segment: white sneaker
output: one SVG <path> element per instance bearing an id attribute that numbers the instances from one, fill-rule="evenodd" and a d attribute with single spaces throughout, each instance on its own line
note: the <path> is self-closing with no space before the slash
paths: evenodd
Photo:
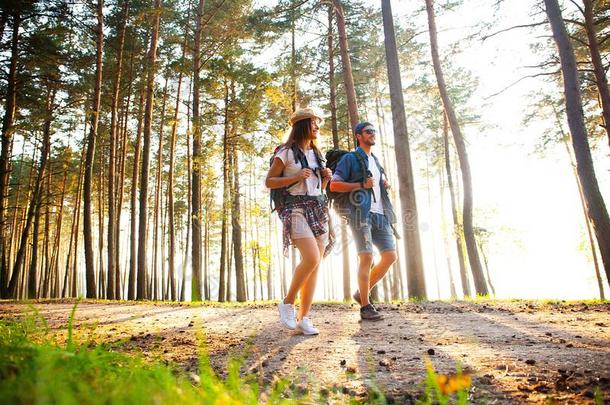
<path id="1" fill-rule="evenodd" d="M 304 317 L 296 324 L 297 330 L 301 331 L 304 335 L 317 335 L 319 334 L 319 330 L 313 326 L 313 324 L 311 320 L 307 317 Z"/>
<path id="2" fill-rule="evenodd" d="M 289 329 L 294 330 L 297 325 L 296 323 L 295 308 L 293 304 L 287 304 L 280 302 L 278 306 L 280 317 L 280 322 Z"/>

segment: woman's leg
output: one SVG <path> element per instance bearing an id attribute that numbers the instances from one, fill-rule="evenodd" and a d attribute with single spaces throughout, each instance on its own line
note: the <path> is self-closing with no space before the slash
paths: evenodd
<path id="1" fill-rule="evenodd" d="M 297 317 L 297 320 L 301 320 L 303 317 L 307 316 L 311 308 L 313 297 L 314 296 L 318 272 L 321 261 L 320 259 L 317 266 L 310 274 L 303 284 L 300 289 L 300 296 L 301 300 Z M 319 257 L 322 258 L 325 250 L 327 237 L 324 235 L 315 239 L 318 247 Z"/>
<path id="2" fill-rule="evenodd" d="M 284 300 L 284 303 L 293 305 L 297 294 L 308 278 L 317 268 L 321 257 L 318 244 L 315 238 L 302 238 L 293 240 L 294 245 L 295 244 L 301 255 L 301 261 L 297 266 L 294 273 L 289 290 Z"/>

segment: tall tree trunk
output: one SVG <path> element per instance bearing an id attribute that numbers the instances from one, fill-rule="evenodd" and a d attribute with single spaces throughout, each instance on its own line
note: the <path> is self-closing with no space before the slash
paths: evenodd
<path id="1" fill-rule="evenodd" d="M 228 87 L 225 82 L 225 109 L 224 113 L 225 117 L 224 128 L 223 151 L 223 191 L 222 214 L 221 237 L 221 252 L 220 259 L 219 282 L 219 293 L 218 297 L 219 303 L 229 299 L 226 295 L 227 286 L 229 283 L 224 280 L 229 270 L 226 265 L 227 263 L 227 203 L 229 199 L 229 191 L 230 183 L 228 165 L 230 156 L 228 152 L 229 122 L 229 104 Z"/>
<path id="2" fill-rule="evenodd" d="M 199 102 L 200 94 L 200 77 L 201 63 L 200 56 L 201 38 L 203 26 L 203 16 L 205 0 L 199 0 L 197 13 L 193 54 L 193 109 L 192 113 L 193 119 L 193 132 L 192 185 L 192 205 L 191 209 L 192 229 L 192 284 L 191 288 L 192 292 L 192 301 L 200 301 L 202 289 L 202 276 L 201 272 L 202 262 L 201 248 L 202 242 L 202 233 L 201 224 L 202 220 L 201 203 L 201 170 L 202 166 L 201 139 L 201 123 Z"/>
<path id="3" fill-rule="evenodd" d="M 71 281 L 71 296 L 78 297 L 78 292 L 79 280 L 78 276 L 79 272 L 78 261 L 78 250 L 79 239 L 78 235 L 81 217 L 80 212 L 80 208 L 82 201 L 82 192 L 84 185 L 84 166 L 81 168 L 82 172 L 79 178 L 79 182 L 81 187 L 79 196 L 77 194 L 77 213 L 75 231 L 74 253 L 73 266 L 72 271 L 73 277 Z M 81 161 L 85 160 L 84 158 L 86 154 L 86 147 L 85 147 L 82 154 Z M 85 126 L 85 138 L 87 133 L 86 124 Z"/>
<path id="4" fill-rule="evenodd" d="M 154 203 L 153 246 L 153 273 L 152 277 L 153 285 L 153 299 L 162 299 L 159 290 L 158 270 L 159 264 L 159 255 L 160 241 L 159 243 L 160 227 L 159 223 L 161 212 L 161 205 L 160 198 L 162 181 L 161 183 L 163 160 L 163 153 L 164 131 L 166 106 L 168 91 L 168 85 L 169 77 L 166 75 L 163 91 L 159 132 L 156 173 L 155 177 L 156 181 Z"/>
<path id="5" fill-rule="evenodd" d="M 106 280 L 104 276 L 104 257 L 103 253 L 104 243 L 104 214 L 105 208 L 104 167 L 101 163 L 98 175 L 98 186 L 97 190 L 98 202 L 98 229 L 99 233 L 98 238 L 98 249 L 99 253 L 98 258 L 99 263 L 98 270 L 98 297 L 106 297 Z"/>
<path id="6" fill-rule="evenodd" d="M 46 103 L 46 116 L 43 132 L 42 152 L 41 153 L 37 176 L 28 210 L 25 224 L 22 230 L 20 242 L 13 269 L 13 273 L 8 286 L 10 297 L 17 298 L 18 291 L 17 286 L 22 267 L 25 262 L 25 257 L 28 246 L 29 231 L 33 220 L 35 221 L 34 225 L 32 246 L 34 250 L 28 273 L 28 281 L 27 298 L 36 298 L 37 276 L 37 258 L 38 238 L 37 240 L 42 195 L 43 181 L 47 168 L 48 160 L 50 152 L 50 142 L 52 115 L 56 91 L 49 88 Z"/>
<path id="7" fill-rule="evenodd" d="M 83 167 L 83 158 L 85 154 L 86 148 L 83 149 L 79 163 L 79 171 L 77 179 L 78 182 L 75 199 L 75 204 L 72 219 L 72 224 L 65 270 L 62 292 L 62 297 L 74 297 L 75 290 L 70 288 L 68 284 L 72 281 L 75 285 L 75 280 L 77 277 L 76 271 L 76 266 L 71 267 L 72 260 L 75 264 L 78 256 L 78 252 L 76 248 L 78 237 L 80 214 L 79 216 L 81 198 Z M 86 132 L 86 120 L 85 122 L 85 134 Z"/>
<path id="8" fill-rule="evenodd" d="M 274 279 L 272 270 L 275 262 L 273 259 L 273 255 L 271 249 L 271 235 L 272 219 L 271 215 L 268 215 L 267 232 L 267 245 L 269 248 L 268 254 L 269 256 L 269 260 L 267 272 L 267 286 L 268 300 L 272 300 L 275 299 L 273 288 L 273 283 Z"/>
<path id="9" fill-rule="evenodd" d="M 87 142 L 87 153 L 85 161 L 85 167 L 83 193 L 83 231 L 85 254 L 86 282 L 86 294 L 87 298 L 96 298 L 96 287 L 93 245 L 92 235 L 93 231 L 92 220 L 92 186 L 93 168 L 97 134 L 98 130 L 102 77 L 103 49 L 103 0 L 98 0 L 97 5 L 97 38 L 96 61 L 96 73 L 95 86 L 91 110 L 91 119 L 90 130 Z"/>
<path id="10" fill-rule="evenodd" d="M 183 72 L 180 71 L 178 79 L 176 94 L 176 100 L 174 108 L 174 113 L 170 137 L 169 165 L 167 190 L 168 194 L 168 210 L 169 232 L 169 251 L 168 274 L 170 285 L 169 287 L 171 300 L 176 301 L 178 298 L 176 294 L 175 263 L 176 242 L 175 231 L 174 196 L 174 166 L 176 139 L 176 134 L 178 122 L 178 117 L 180 106 L 180 100 L 183 76 Z M 186 32 L 188 32 L 189 26 L 188 21 L 185 28 L 185 37 L 182 46 L 182 58 L 186 57 L 187 37 Z M 186 20 L 190 21 L 190 9 Z"/>
<path id="11" fill-rule="evenodd" d="M 174 165 L 175 153 L 176 133 L 178 118 L 181 85 L 182 81 L 182 73 L 180 73 L 177 88 L 175 109 L 170 139 L 170 148 L 168 180 L 167 193 L 168 191 L 168 211 L 169 233 L 169 251 L 168 274 L 170 285 L 170 294 L 171 300 L 175 301 L 177 299 L 176 295 L 175 274 L 175 253 L 176 249 L 175 234 L 174 196 L 173 190 L 174 184 Z"/>
<path id="12" fill-rule="evenodd" d="M 7 237 L 6 218 L 7 203 L 9 191 L 11 154 L 16 108 L 17 82 L 17 64 L 19 57 L 19 31 L 21 19 L 20 13 L 18 10 L 12 14 L 13 18 L 13 26 L 11 44 L 11 54 L 7 81 L 5 111 L 2 126 L 0 160 L 0 297 L 8 297 L 9 293 L 8 282 L 9 284 L 9 268 L 6 255 L 6 243 L 5 238 Z"/>
<path id="13" fill-rule="evenodd" d="M 150 49 L 148 55 L 146 97 L 144 117 L 143 138 L 142 165 L 140 176 L 139 219 L 139 233 L 137 267 L 138 268 L 137 299 L 140 300 L 148 298 L 147 289 L 147 275 L 148 271 L 147 260 L 147 245 L 148 235 L 147 231 L 148 207 L 148 187 L 150 159 L 150 154 L 154 96 L 154 84 L 155 80 L 157 48 L 159 32 L 161 7 L 161 0 L 155 0 L 154 6 L 155 10 L 154 15 L 153 29 L 151 37 Z"/>
<path id="14" fill-rule="evenodd" d="M 339 140 L 337 118 L 336 95 L 334 57 L 333 34 L 332 26 L 334 5 L 330 4 L 328 14 L 328 47 L 329 69 L 330 102 L 331 118 L 331 125 L 333 144 L 333 148 L 340 149 Z M 345 302 L 351 300 L 350 270 L 349 251 L 349 241 L 347 231 L 347 226 L 345 221 L 341 221 L 341 237 L 343 272 L 343 298 Z M 344 47 L 347 49 L 347 42 Z M 351 70 L 348 75 L 351 77 Z M 345 24 L 344 19 L 341 23 Z M 351 82 L 353 87 L 353 78 Z M 347 60 L 349 63 L 349 55 Z M 356 109 L 356 117 L 357 115 L 357 107 Z M 344 67 L 345 70 L 345 62 Z"/>
<path id="15" fill-rule="evenodd" d="M 608 142 L 610 146 L 610 92 L 606 75 L 606 70 L 603 64 L 598 43 L 593 11 L 594 5 L 594 0 L 583 0 L 584 6 L 585 30 L 587 35 L 589 52 L 590 52 L 591 60 L 602 107 L 602 114 L 605 128 L 608 138 Z"/>
<path id="16" fill-rule="evenodd" d="M 556 0 L 545 0 L 546 10 L 552 29 L 554 38 L 558 48 L 561 64 L 564 87 L 566 110 L 570 131 L 572 135 L 572 143 L 576 160 L 578 174 L 587 205 L 587 212 L 595 231 L 607 278 L 610 284 L 610 221 L 603 197 L 599 189 L 587 136 L 587 132 L 584 121 L 576 60 L 573 49 L 562 18 L 560 8 Z"/>
<path id="17" fill-rule="evenodd" d="M 446 259 L 447 269 L 450 286 L 450 299 L 457 299 L 457 294 L 452 270 L 450 250 L 449 245 L 449 241 L 447 233 L 448 226 L 447 225 L 445 203 L 445 189 L 444 182 L 443 169 L 441 166 L 439 169 L 440 193 L 440 205 L 441 211 L 440 211 L 442 223 L 442 228 L 444 251 L 444 255 Z M 447 137 L 446 132 L 446 127 L 445 125 L 444 137 L 446 143 Z M 445 151 L 445 157 L 447 157 L 447 153 Z"/>
<path id="18" fill-rule="evenodd" d="M 122 72 L 124 43 L 128 16 L 128 1 L 124 0 L 122 7 L 122 25 L 119 36 L 119 47 L 117 53 L 117 63 L 111 103 L 111 117 L 109 147 L 108 178 L 108 208 L 107 247 L 107 299 L 115 299 L 116 295 L 116 254 L 118 257 L 118 251 L 115 251 L 116 244 L 115 239 L 117 235 L 118 225 L 115 218 L 115 153 L 117 148 L 116 141 L 118 130 L 118 105 Z"/>
<path id="19" fill-rule="evenodd" d="M 468 279 L 464 253 L 462 228 L 460 224 L 456 199 L 455 194 L 451 165 L 451 161 L 449 149 L 448 122 L 446 114 L 443 113 L 443 127 L 444 149 L 444 154 L 445 166 L 447 174 L 448 187 L 450 196 L 453 225 L 453 234 L 455 239 L 460 273 L 460 278 L 464 297 L 470 297 L 471 295 L 469 280 Z"/>
<path id="20" fill-rule="evenodd" d="M 45 222 L 44 227 L 43 250 L 43 261 L 41 264 L 41 276 L 42 288 L 37 289 L 39 297 L 49 298 L 51 283 L 51 263 L 52 261 L 50 255 L 50 218 L 51 214 L 50 210 L 51 206 L 51 180 L 53 173 L 53 169 L 51 166 L 46 177 L 45 198 L 43 203 L 45 208 Z"/>
<path id="21" fill-rule="evenodd" d="M 205 215 L 204 244 L 204 272 L 203 276 L 204 292 L 204 298 L 207 302 L 211 300 L 211 295 L 209 279 L 209 261 L 210 243 L 210 239 L 209 235 L 210 231 L 210 222 L 209 215 Z"/>
<path id="22" fill-rule="evenodd" d="M 5 259 L 5 263 L 12 263 L 14 252 L 15 237 L 17 234 L 18 218 L 21 211 L 20 203 L 22 187 L 22 182 L 18 181 L 15 193 L 15 203 L 13 209 L 12 219 L 10 229 L 10 236 L 4 240 L 8 245 L 7 251 Z M 25 150 L 22 150 L 19 167 L 20 168 L 18 178 L 22 179 L 24 164 Z M 8 273 L 2 285 L 5 290 L 8 290 Z M 2 291 L 0 295 L 2 297 L 8 295 L 8 291 Z M 26 190 L 26 194 L 31 189 L 26 186 L 24 188 Z M 1 272 L 2 270 L 0 267 L 0 279 L 3 277 Z M 8 269 L 8 264 L 5 269 Z M 6 212 L 8 215 L 8 208 Z"/>
<path id="23" fill-rule="evenodd" d="M 124 193 L 125 181 L 125 166 L 127 151 L 128 129 L 128 121 L 131 102 L 133 79 L 133 70 L 134 66 L 133 62 L 134 54 L 132 51 L 130 58 L 130 70 L 126 101 L 124 103 L 123 125 L 121 133 L 121 144 L 119 160 L 119 172 L 117 188 L 116 219 L 115 255 L 116 281 L 115 280 L 116 288 L 115 299 L 122 299 L 125 283 L 125 272 L 121 277 L 120 254 L 121 238 L 120 225 L 122 221 L 122 214 Z"/>
<path id="24" fill-rule="evenodd" d="M 187 213 L 192 213 L 192 179 L 191 175 L 192 171 L 191 139 L 191 131 L 190 127 L 191 123 L 191 108 L 187 108 L 187 127 L 186 131 L 187 165 L 187 174 L 186 178 L 187 184 Z M 191 238 L 191 227 L 192 221 L 187 218 L 186 225 L 186 234 L 182 273 L 182 280 L 180 294 L 180 301 L 185 301 L 186 289 L 187 266 L 189 250 L 189 245 Z M 193 93 L 193 89 L 189 89 L 189 96 L 187 106 L 191 106 L 191 98 Z M 193 82 L 191 79 L 191 86 Z"/>
<path id="25" fill-rule="evenodd" d="M 382 13 L 384 26 L 385 44 L 393 123 L 395 142 L 396 164 L 403 170 L 398 170 L 399 186 L 399 193 L 401 201 L 405 250 L 407 254 L 407 279 L 409 298 L 426 299 L 426 290 L 420 240 L 417 207 L 415 193 L 406 119 L 398 58 L 390 0 L 382 0 Z"/>
<path id="26" fill-rule="evenodd" d="M 351 129 L 353 130 L 359 121 L 358 108 L 354 83 L 352 73 L 351 60 L 350 60 L 344 12 L 344 10 L 340 0 L 332 0 L 335 12 L 339 37 L 340 53 L 343 69 L 343 74 L 348 106 L 348 110 Z"/>
<path id="27" fill-rule="evenodd" d="M 296 71 L 296 54 L 295 27 L 296 23 L 295 10 L 295 0 L 292 0 L 293 6 L 291 9 L 291 79 L 292 83 L 291 100 L 292 112 L 296 111 L 297 107 L 297 96 L 298 98 L 297 90 L 298 86 L 297 83 L 298 81 Z"/>
<path id="28" fill-rule="evenodd" d="M 238 302 L 242 302 L 246 301 L 246 296 L 244 274 L 244 264 L 242 244 L 242 232 L 240 214 L 240 196 L 239 177 L 238 158 L 236 140 L 234 140 L 234 145 L 232 146 L 233 178 L 233 186 L 232 219 L 232 234 L 234 251 L 236 282 L 236 299 Z"/>
<path id="29" fill-rule="evenodd" d="M 329 88 L 330 92 L 329 101 L 331 116 L 331 127 L 333 143 L 333 148 L 339 149 L 339 140 L 337 120 L 336 94 L 334 49 L 333 38 L 333 5 L 329 3 L 328 16 L 328 32 L 327 36 L 329 67 Z"/>
<path id="30" fill-rule="evenodd" d="M 63 212 L 67 179 L 67 167 L 64 171 L 60 196 L 59 210 L 56 222 L 56 231 L 52 253 L 51 268 L 51 272 L 53 280 L 51 295 L 54 298 L 59 298 L 60 289 L 59 286 L 59 258 L 61 246 L 61 238 L 63 223 Z"/>
<path id="31" fill-rule="evenodd" d="M 138 124 L 136 134 L 136 138 L 134 146 L 134 151 L 132 171 L 130 197 L 130 261 L 129 270 L 128 293 L 128 299 L 133 301 L 136 297 L 137 267 L 137 200 L 139 164 L 142 134 L 144 102 L 144 87 L 141 87 L 140 92 L 138 108 Z"/>
<path id="32" fill-rule="evenodd" d="M 432 59 L 438 87 L 446 114 L 449 121 L 459 159 L 464 191 L 463 202 L 463 229 L 468 257 L 474 281 L 476 292 L 479 295 L 488 295 L 488 290 L 477 248 L 473 227 L 473 196 L 470 166 L 465 143 L 452 102 L 448 93 L 439 57 L 437 37 L 437 32 L 433 4 L 433 0 L 426 0 L 426 7 L 428 16 L 428 20 Z"/>
<path id="33" fill-rule="evenodd" d="M 583 212 L 586 229 L 592 256 L 598 289 L 601 300 L 605 300 L 605 296 L 602 276 L 600 271 L 595 239 L 591 227 L 591 221 L 587 214 L 587 206 L 578 174 L 576 162 L 575 163 L 567 140 L 564 137 L 563 143 L 570 160 L 570 162 L 577 187 L 578 188 L 581 205 Z M 561 122 L 559 118 L 559 114 L 556 110 L 557 123 L 561 128 Z"/>

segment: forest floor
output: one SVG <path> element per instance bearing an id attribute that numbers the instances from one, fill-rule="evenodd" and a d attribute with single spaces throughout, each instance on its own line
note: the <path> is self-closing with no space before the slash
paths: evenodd
<path id="1" fill-rule="evenodd" d="M 205 343 L 213 367 L 221 377 L 226 371 L 228 358 L 243 356 L 242 373 L 257 373 L 264 387 L 280 377 L 290 378 L 297 390 L 340 403 L 347 399 L 365 399 L 372 389 L 381 389 L 389 403 L 410 403 L 423 393 L 426 374 L 426 359 L 429 358 L 438 373 L 453 374 L 458 364 L 473 378 L 469 397 L 473 403 L 579 403 L 610 402 L 610 303 L 519 301 L 475 301 L 380 304 L 385 320 L 372 323 L 360 322 L 357 306 L 348 304 L 314 304 L 312 317 L 321 334 L 312 338 L 292 333 L 280 327 L 275 304 L 178 304 L 83 301 L 77 307 L 74 324 L 76 338 L 81 341 L 113 343 L 114 350 L 141 354 L 147 358 L 165 361 L 194 376 L 198 370 L 198 357 L 201 343 Z M 41 301 L 33 304 L 60 340 L 64 338 L 73 301 Z M 0 318 L 20 316 L 32 309 L 27 304 L 0 301 Z"/>

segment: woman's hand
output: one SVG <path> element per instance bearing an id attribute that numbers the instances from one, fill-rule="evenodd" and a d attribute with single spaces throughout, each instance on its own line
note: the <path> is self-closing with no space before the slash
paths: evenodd
<path id="1" fill-rule="evenodd" d="M 300 181 L 309 178 L 313 173 L 313 171 L 311 169 L 305 168 L 304 167 L 296 176 L 295 174 L 295 179 Z"/>
<path id="2" fill-rule="evenodd" d="M 331 169 L 327 168 L 324 168 L 321 173 L 322 179 L 330 179 L 332 177 L 332 173 Z"/>

